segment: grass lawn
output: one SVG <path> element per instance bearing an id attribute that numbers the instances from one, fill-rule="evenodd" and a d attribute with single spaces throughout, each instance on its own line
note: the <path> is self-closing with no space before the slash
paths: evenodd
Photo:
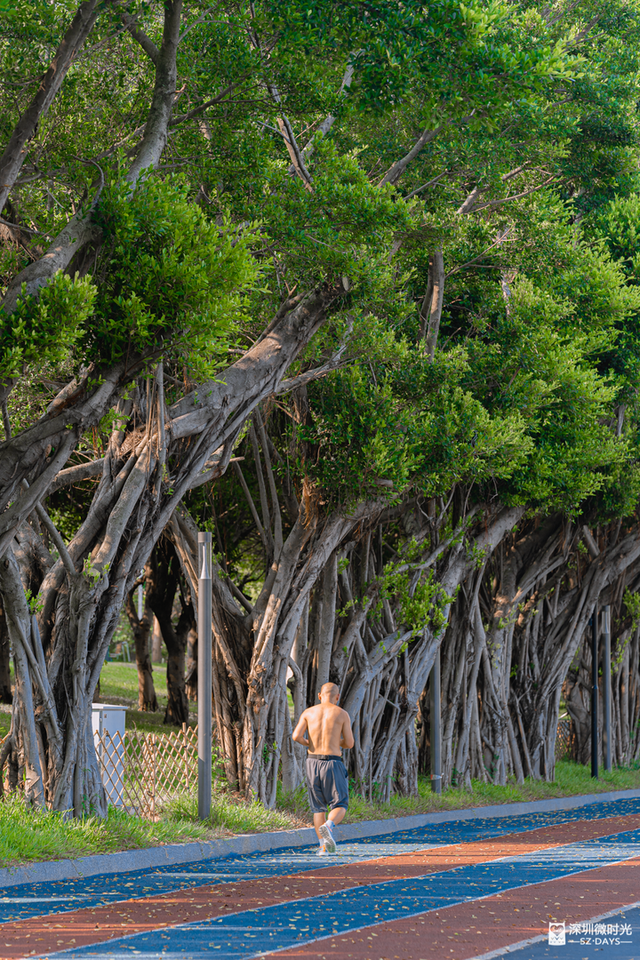
<path id="1" fill-rule="evenodd" d="M 210 840 L 246 833 L 291 829 L 308 825 L 294 814 L 267 810 L 260 804 L 235 800 L 227 795 L 215 792 L 213 797 L 211 820 L 203 824 L 197 820 L 197 801 L 195 797 L 186 797 L 169 809 L 158 822 L 145 820 L 111 807 L 105 820 L 87 817 L 82 820 L 64 820 L 63 815 L 29 810 L 20 798 L 0 801 L 0 867 L 46 860 L 54 860 L 151 847 L 163 844 Z"/>
<path id="2" fill-rule="evenodd" d="M 166 665 L 155 664 L 153 668 L 153 676 L 159 708 L 157 712 L 145 712 L 138 710 L 138 676 L 136 663 L 109 662 L 103 666 L 100 678 L 100 691 L 96 698 L 99 702 L 123 705 L 127 707 L 126 720 L 126 729 L 136 728 L 142 732 L 157 733 L 167 733 L 177 728 L 162 723 L 167 703 L 166 674 Z M 190 703 L 189 723 L 191 727 L 197 723 L 197 705 Z"/>
<path id="3" fill-rule="evenodd" d="M 474 780 L 471 791 L 451 788 L 439 796 L 431 792 L 430 781 L 427 777 L 419 777 L 417 797 L 394 796 L 388 803 L 373 802 L 352 792 L 345 822 L 352 823 L 368 820 L 407 816 L 451 810 L 460 810 L 478 807 L 629 789 L 640 789 L 640 770 L 618 768 L 610 773 L 601 772 L 598 780 L 591 779 L 589 767 L 567 761 L 559 761 L 556 765 L 556 780 L 548 783 L 528 779 L 520 786 L 513 781 L 503 787 Z M 278 807 L 302 817 L 308 816 L 308 807 L 304 789 L 300 789 L 293 794 L 279 793 Z"/>
<path id="4" fill-rule="evenodd" d="M 609 773 L 602 772 L 597 782 L 591 778 L 589 767 L 567 761 L 559 761 L 556 765 L 556 778 L 554 782 L 543 782 L 527 779 L 524 784 L 519 785 L 512 781 L 504 787 L 473 780 L 471 792 L 460 789 L 449 789 L 439 796 L 431 792 L 430 781 L 426 778 L 419 780 L 419 796 L 414 798 L 393 797 L 389 804 L 371 804 L 355 797 L 348 814 L 354 821 L 385 816 L 399 816 L 493 805 L 541 800 L 551 798 L 640 788 L 640 770 L 617 769 Z"/>

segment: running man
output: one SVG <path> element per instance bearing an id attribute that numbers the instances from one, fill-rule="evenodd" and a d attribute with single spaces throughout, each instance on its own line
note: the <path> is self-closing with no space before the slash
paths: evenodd
<path id="1" fill-rule="evenodd" d="M 324 856 L 337 852 L 333 829 L 344 819 L 348 806 L 348 783 L 346 769 L 342 760 L 341 748 L 351 749 L 355 744 L 350 719 L 346 711 L 338 706 L 339 688 L 335 683 L 325 683 L 319 693 L 320 703 L 304 711 L 293 733 L 293 740 L 307 748 L 308 754 L 306 765 L 310 801 L 315 829 L 320 843 L 319 855 Z M 330 807 L 330 813 L 327 821 L 326 807 Z"/>

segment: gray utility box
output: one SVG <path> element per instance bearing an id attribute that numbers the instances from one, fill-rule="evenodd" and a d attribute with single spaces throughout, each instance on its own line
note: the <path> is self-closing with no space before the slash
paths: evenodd
<path id="1" fill-rule="evenodd" d="M 124 745 L 126 708 L 122 706 L 97 703 L 92 704 L 92 726 L 97 758 L 108 801 L 111 805 L 124 806 L 123 787 L 124 761 L 125 743 Z"/>

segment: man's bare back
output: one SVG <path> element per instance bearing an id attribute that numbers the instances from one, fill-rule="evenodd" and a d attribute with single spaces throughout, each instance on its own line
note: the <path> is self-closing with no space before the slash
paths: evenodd
<path id="1" fill-rule="evenodd" d="M 304 711 L 293 735 L 293 739 L 306 746 L 310 755 L 325 755 L 340 756 L 342 747 L 349 748 L 353 746 L 353 737 L 349 715 L 345 710 L 330 702 L 322 702 Z"/>

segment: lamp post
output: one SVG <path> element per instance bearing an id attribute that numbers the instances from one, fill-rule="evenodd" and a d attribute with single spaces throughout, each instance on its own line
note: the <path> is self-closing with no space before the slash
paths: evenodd
<path id="1" fill-rule="evenodd" d="M 434 793 L 441 794 L 442 790 L 441 745 L 441 674 L 440 647 L 438 647 L 430 676 L 430 747 L 431 769 L 431 788 Z"/>
<path id="2" fill-rule="evenodd" d="M 591 617 L 592 643 L 592 681 L 591 704 L 591 777 L 598 779 L 598 627 L 597 604 Z"/>
<path id="3" fill-rule="evenodd" d="M 212 634 L 211 629 L 212 607 L 211 565 L 212 535 L 208 532 L 198 532 L 198 539 L 198 742 L 198 816 L 200 820 L 208 819 L 211 811 L 212 749 L 211 745 L 212 733 Z"/>
<path id="4" fill-rule="evenodd" d="M 604 642 L 603 661 L 603 718 L 604 722 L 603 739 L 603 759 L 605 771 L 612 771 L 611 746 L 611 649 L 610 622 L 610 608 L 608 604 L 603 608 L 601 624 Z"/>

